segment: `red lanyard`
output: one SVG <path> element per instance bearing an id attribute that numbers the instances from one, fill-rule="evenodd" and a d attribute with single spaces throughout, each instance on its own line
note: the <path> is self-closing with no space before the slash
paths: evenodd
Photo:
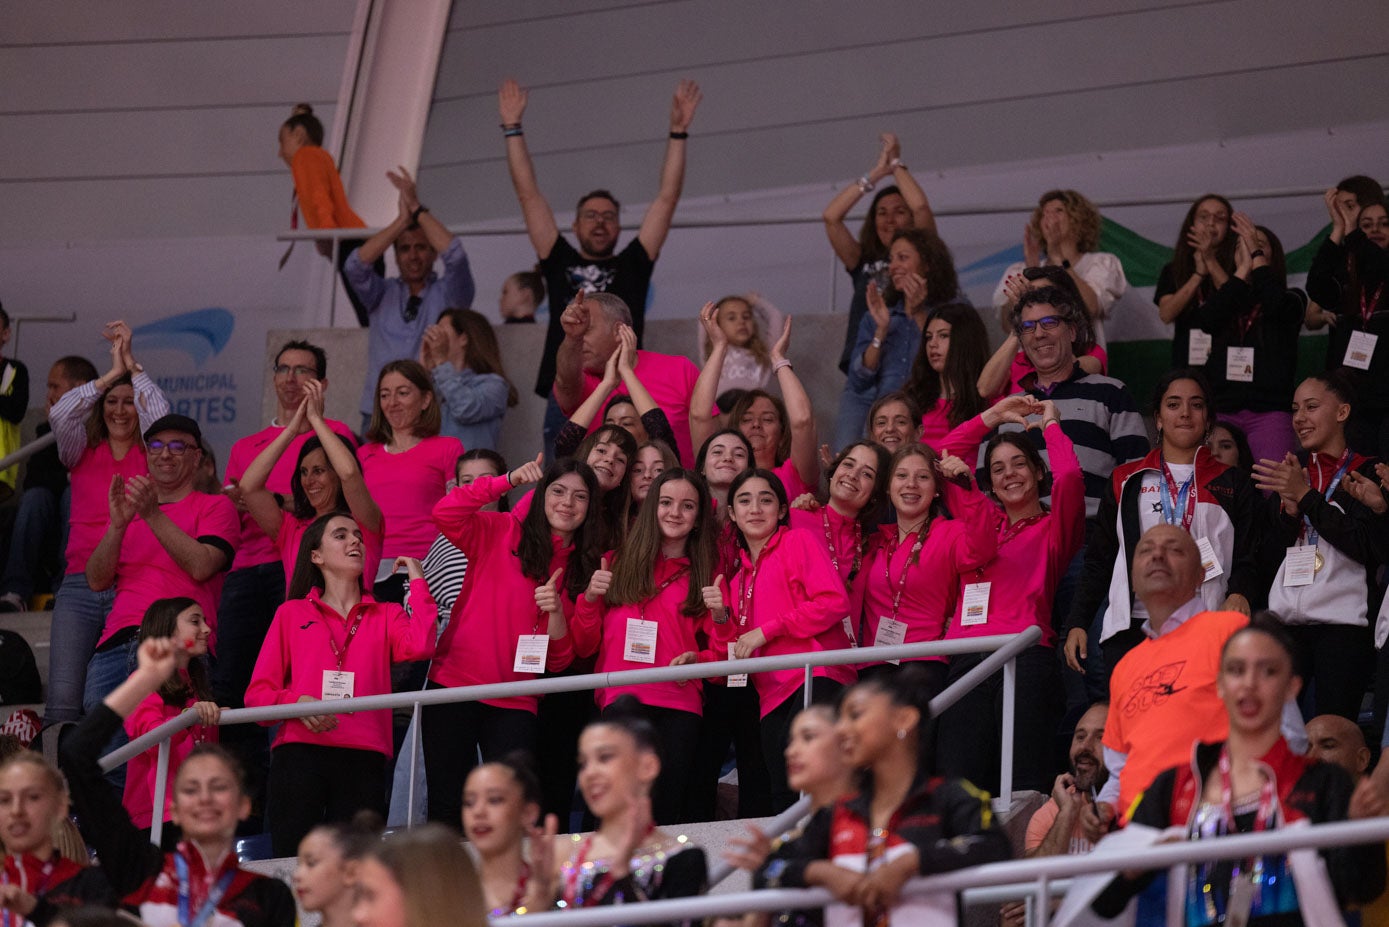
<path id="1" fill-rule="evenodd" d="M 690 568 L 686 565 L 681 567 L 677 570 L 657 587 L 653 594 L 647 599 L 638 603 L 638 615 L 641 620 L 646 620 L 645 615 L 645 610 L 647 602 L 654 600 L 669 587 L 689 572 Z"/>
<path id="2" fill-rule="evenodd" d="M 325 630 L 339 671 L 342 671 L 348 650 L 360 627 L 364 616 L 364 611 L 360 603 L 357 607 L 357 616 L 355 620 L 347 631 L 344 643 L 340 649 L 335 640 L 328 621 L 324 622 Z"/>
<path id="3" fill-rule="evenodd" d="M 1261 313 L 1261 304 L 1256 304 L 1249 314 L 1243 318 L 1237 320 L 1237 325 L 1240 331 L 1240 338 L 1242 344 L 1252 328 L 1257 322 Z"/>
<path id="4" fill-rule="evenodd" d="M 761 556 L 759 555 L 758 561 L 749 573 L 744 573 L 744 581 L 738 625 L 740 629 L 745 627 L 752 613 L 753 603 L 753 596 L 755 584 L 760 567 Z"/>
<path id="5" fill-rule="evenodd" d="M 1367 323 L 1374 313 L 1377 307 L 1384 288 L 1384 283 L 1381 283 L 1376 289 L 1373 297 L 1367 301 L 1365 292 L 1362 290 L 1360 298 L 1360 310 L 1363 322 Z"/>
<path id="6" fill-rule="evenodd" d="M 530 874 L 530 867 L 523 861 L 521 865 L 516 886 L 508 907 L 499 907 L 492 909 L 490 913 L 490 917 L 502 917 L 513 914 L 520 908 L 524 898 Z"/>
<path id="7" fill-rule="evenodd" d="M 840 570 L 837 545 L 832 532 L 828 516 L 828 505 L 821 510 L 823 528 L 833 567 L 837 574 Z M 862 561 L 862 526 L 855 518 L 854 523 L 854 560 L 845 582 L 851 581 L 860 569 Z"/>
<path id="8" fill-rule="evenodd" d="M 1223 811 L 1230 834 L 1236 831 L 1232 797 L 1231 768 L 1227 747 L 1222 747 L 1218 762 L 1219 774 L 1221 778 L 1221 791 Z M 1261 787 L 1259 802 L 1254 821 L 1253 832 L 1266 830 L 1274 809 L 1274 793 L 1272 781 L 1266 779 Z"/>
<path id="9" fill-rule="evenodd" d="M 1045 519 L 1049 515 L 1046 511 L 1021 519 L 1014 523 L 1005 525 L 998 538 L 998 547 L 1001 547 L 1015 539 L 1021 532 Z"/>
<path id="10" fill-rule="evenodd" d="M 1183 508 L 1180 518 L 1180 525 L 1184 532 L 1190 533 L 1196 507 L 1195 476 L 1194 464 L 1192 477 L 1179 489 L 1165 459 L 1161 463 L 1161 473 L 1163 480 L 1160 490 L 1163 495 L 1162 502 L 1163 520 L 1172 525 L 1176 516 L 1175 508 L 1180 504 Z"/>
<path id="11" fill-rule="evenodd" d="M 926 521 L 916 533 L 916 538 L 908 558 L 899 577 L 893 598 L 891 619 L 897 620 L 908 574 L 918 560 L 931 524 L 932 519 L 928 516 Z M 894 532 L 894 539 L 891 547 L 884 550 L 884 574 L 889 590 L 892 586 L 892 579 L 890 573 L 891 560 L 900 546 L 900 541 L 896 539 Z"/>

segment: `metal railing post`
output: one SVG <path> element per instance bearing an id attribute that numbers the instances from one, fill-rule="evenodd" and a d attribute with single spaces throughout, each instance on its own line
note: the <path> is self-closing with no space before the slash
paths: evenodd
<path id="1" fill-rule="evenodd" d="M 807 663 L 804 672 L 804 685 L 803 708 L 809 708 L 812 701 L 812 691 L 813 669 L 812 664 Z"/>
<path id="2" fill-rule="evenodd" d="M 166 787 L 170 755 L 171 741 L 166 739 L 159 744 L 155 780 L 153 788 L 153 799 L 150 840 L 155 847 L 161 846 L 163 825 Z"/>
<path id="3" fill-rule="evenodd" d="M 998 810 L 1005 813 L 1011 806 L 1013 784 L 1015 715 L 1016 685 L 1016 658 L 1009 658 L 1003 669 L 1002 696 L 1002 720 L 1000 762 L 1000 787 L 999 801 L 1002 807 Z"/>
<path id="4" fill-rule="evenodd" d="M 421 705 L 417 700 L 413 706 L 411 727 L 410 762 L 410 772 L 407 799 L 407 829 L 412 829 L 415 821 L 416 781 L 418 759 L 420 750 Z"/>
<path id="5" fill-rule="evenodd" d="M 1037 887 L 1034 894 L 1029 900 L 1032 909 L 1028 923 L 1040 927 L 1047 927 L 1050 915 L 1050 895 L 1048 878 L 1044 875 L 1037 879 Z"/>

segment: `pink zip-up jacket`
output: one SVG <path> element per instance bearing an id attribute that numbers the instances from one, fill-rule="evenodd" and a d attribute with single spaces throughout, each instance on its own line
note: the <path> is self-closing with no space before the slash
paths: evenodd
<path id="1" fill-rule="evenodd" d="M 858 646 L 858 624 L 854 617 L 862 613 L 863 582 L 859 581 L 869 553 L 865 548 L 858 557 L 858 571 L 854 570 L 856 554 L 860 544 L 864 549 L 874 536 L 872 529 L 862 530 L 857 519 L 842 516 L 829 504 L 816 511 L 793 509 L 789 512 L 791 528 L 807 532 L 818 540 L 837 570 L 848 598 L 848 610 L 845 617 L 846 631 L 854 644 Z M 825 529 L 826 519 L 829 524 L 828 536 Z"/>
<path id="2" fill-rule="evenodd" d="M 466 555 L 470 564 L 449 622 L 440 640 L 428 679 L 446 688 L 537 679 L 537 675 L 513 671 L 519 636 L 546 633 L 547 619 L 535 606 L 534 592 L 542 583 L 523 575 L 517 552 L 523 526 L 511 513 L 481 511 L 511 489 L 509 475 L 479 478 L 452 491 L 434 507 L 433 518 L 440 532 Z M 546 669 L 552 673 L 563 669 L 573 661 L 572 635 L 549 641 Z M 485 704 L 537 713 L 537 695 L 484 700 Z M 552 537 L 553 551 L 545 580 L 556 570 L 565 569 L 573 548 Z M 566 616 L 572 618 L 573 604 L 564 596 Z"/>
<path id="3" fill-rule="evenodd" d="M 1085 516 L 1084 478 L 1072 443 L 1060 427 L 1046 426 L 1043 433 L 1052 473 L 1051 511 L 1013 533 L 1005 516 L 998 520 L 999 545 L 996 557 L 976 570 L 961 575 L 958 601 L 945 638 L 952 639 L 1016 633 L 1036 624 L 1042 630 L 1041 647 L 1053 647 L 1057 636 L 1052 625 L 1052 604 L 1060 578 L 1084 540 Z M 967 584 L 991 582 L 987 621 L 981 624 L 962 625 L 963 591 Z M 958 427 L 946 440 L 980 443 L 989 430 L 977 416 Z"/>
<path id="4" fill-rule="evenodd" d="M 152 826 L 153 810 L 153 793 L 157 772 L 158 747 L 153 747 L 129 761 L 122 802 L 135 826 L 144 829 Z M 171 705 L 165 702 L 161 694 L 155 691 L 147 696 L 124 721 L 124 728 L 128 737 L 135 739 L 176 717 L 196 702 L 195 698 L 189 698 L 181 705 Z M 170 737 L 170 753 L 166 782 L 164 820 L 169 820 L 177 771 L 195 745 L 202 743 L 217 743 L 220 729 L 196 724 Z"/>
<path id="5" fill-rule="evenodd" d="M 696 652 L 699 662 L 711 662 L 716 658 L 712 649 L 701 650 L 696 638 L 705 616 L 689 617 L 681 609 L 689 588 L 688 572 L 641 604 L 608 605 L 603 599 L 591 603 L 584 594 L 579 597 L 569 626 L 576 655 L 583 658 L 598 653 L 596 673 L 665 667 L 676 657 L 687 652 Z M 603 688 L 595 691 L 595 699 L 600 709 L 626 694 L 634 695 L 643 704 L 686 711 L 702 716 L 702 688 L 700 680 L 691 680 L 683 685 L 673 682 Z M 654 661 L 650 664 L 624 660 L 627 620 L 641 617 L 658 624 Z M 680 570 L 689 568 L 687 558 L 668 559 L 659 555 L 654 566 L 655 589 Z"/>
<path id="6" fill-rule="evenodd" d="M 394 603 L 378 603 L 368 594 L 344 617 L 323 602 L 319 590 L 313 588 L 305 598 L 289 600 L 279 607 L 266 637 L 244 698 L 248 708 L 297 702 L 303 696 L 322 698 L 324 672 L 340 669 L 354 673 L 353 698 L 391 693 L 391 663 L 427 659 L 433 655 L 437 609 L 423 578 L 410 583 L 411 612 Z M 299 720 L 284 722 L 273 744 L 302 743 L 371 751 L 393 756 L 391 711 L 379 710 L 338 715 L 338 727 L 324 733 L 313 733 Z M 341 650 L 349 632 L 360 614 L 361 622 L 339 665 L 332 646 Z"/>
<path id="7" fill-rule="evenodd" d="M 951 481 L 938 478 L 942 499 L 953 518 L 934 517 L 919 555 L 908 569 L 916 534 L 898 544 L 898 524 L 881 526 L 859 577 L 863 585 L 863 629 L 859 644 L 868 649 L 874 644 L 881 619 L 893 615 L 893 602 L 899 587 L 903 590 L 897 619 L 907 624 L 903 644 L 942 640 L 949 618 L 955 611 L 960 576 L 988 563 L 997 553 L 997 522 L 1000 516 L 995 506 L 975 488 L 962 489 Z M 943 656 L 922 659 L 944 660 Z M 903 570 L 909 571 L 903 582 Z"/>
<path id="8" fill-rule="evenodd" d="M 821 541 L 803 531 L 782 526 L 767 540 L 755 568 L 745 549 L 738 547 L 738 571 L 724 582 L 722 591 L 731 619 L 716 627 L 717 643 L 714 649 L 718 659 L 723 659 L 732 641 L 757 627 L 762 629 L 767 641 L 753 656 L 770 656 L 847 649 L 850 645 L 842 620 L 848 609 L 848 599 Z M 801 668 L 752 674 L 752 680 L 757 689 L 763 718 L 804 684 L 804 672 Z M 826 677 L 846 685 L 854 683 L 857 673 L 849 665 L 814 667 L 813 676 Z"/>

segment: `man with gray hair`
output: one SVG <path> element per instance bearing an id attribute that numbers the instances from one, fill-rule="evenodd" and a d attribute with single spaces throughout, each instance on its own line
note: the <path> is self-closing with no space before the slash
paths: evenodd
<path id="1" fill-rule="evenodd" d="M 630 309 L 620 297 L 606 292 L 587 294 L 580 290 L 562 313 L 560 321 L 565 335 L 557 353 L 553 395 L 561 410 L 568 417 L 599 386 L 607 360 L 620 345 L 620 330 L 631 327 L 632 319 Z M 692 466 L 694 460 L 689 425 L 691 397 L 699 369 L 687 357 L 636 350 L 635 374 L 667 417 L 676 438 L 677 452 L 684 467 Z M 625 388 L 619 387 L 613 395 L 625 393 Z"/>

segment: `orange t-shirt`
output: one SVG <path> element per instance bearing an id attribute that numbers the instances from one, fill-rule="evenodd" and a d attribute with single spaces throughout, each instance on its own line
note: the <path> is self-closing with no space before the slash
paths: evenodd
<path id="1" fill-rule="evenodd" d="M 1167 634 L 1142 642 L 1119 661 L 1112 674 L 1110 684 L 1111 703 L 1103 741 L 1104 748 L 1128 755 L 1120 776 L 1119 816 L 1125 821 L 1135 800 L 1163 770 L 1189 761 L 1194 741 L 1222 742 L 1228 735 L 1228 714 L 1216 691 L 1220 654 L 1225 642 L 1250 619 L 1237 612 L 1200 612 Z"/>
<path id="2" fill-rule="evenodd" d="M 291 169 L 300 208 L 307 228 L 363 228 L 367 225 L 353 210 L 348 201 L 337 169 L 330 154 L 320 146 L 305 144 L 292 157 Z"/>

